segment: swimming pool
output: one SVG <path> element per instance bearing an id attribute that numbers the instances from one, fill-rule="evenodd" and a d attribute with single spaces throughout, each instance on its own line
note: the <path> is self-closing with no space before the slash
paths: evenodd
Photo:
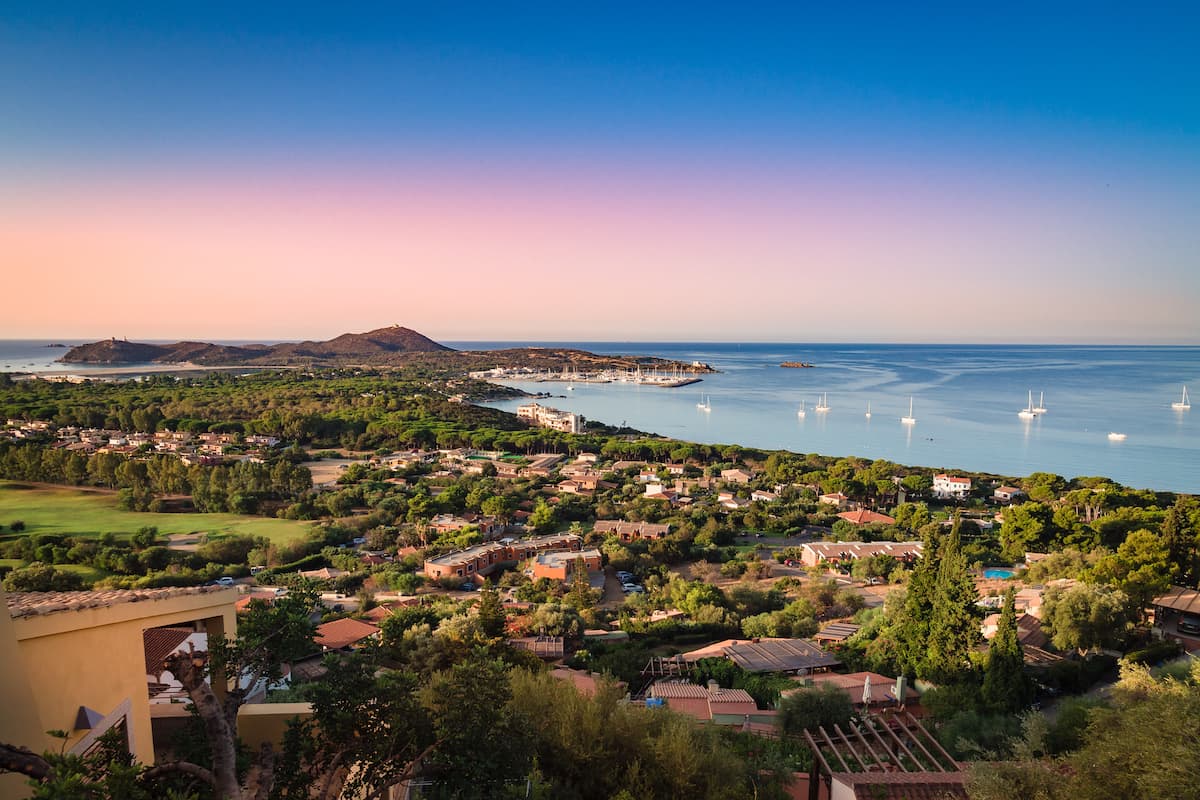
<path id="1" fill-rule="evenodd" d="M 1006 568 L 988 568 L 983 571 L 983 577 L 990 579 L 1007 579 L 1012 578 L 1014 574 L 1014 570 Z"/>

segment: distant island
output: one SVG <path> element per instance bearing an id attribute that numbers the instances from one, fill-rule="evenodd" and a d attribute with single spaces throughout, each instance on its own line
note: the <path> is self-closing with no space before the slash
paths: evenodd
<path id="1" fill-rule="evenodd" d="M 452 349 L 408 328 L 397 325 L 360 333 L 347 333 L 327 341 L 306 341 L 296 343 L 229 345 L 190 341 L 167 344 L 152 344 L 112 338 L 73 347 L 59 360 L 66 364 L 110 365 L 173 364 L 206 367 L 401 366 L 420 365 L 440 368 L 474 370 L 502 367 L 542 370 L 606 370 L 656 369 L 690 373 L 710 373 L 716 371 L 707 365 L 645 356 L 600 355 L 572 348 L 527 347 L 480 351 L 463 351 Z"/>
<path id="2" fill-rule="evenodd" d="M 812 368 L 814 367 L 813 363 L 792 361 L 785 361 L 780 364 L 781 367 L 786 368 Z"/>

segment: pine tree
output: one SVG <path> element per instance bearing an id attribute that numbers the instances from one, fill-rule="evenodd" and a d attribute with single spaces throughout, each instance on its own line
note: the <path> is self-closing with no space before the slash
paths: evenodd
<path id="1" fill-rule="evenodd" d="M 1019 639 L 1015 608 L 1015 591 L 1010 587 L 1006 593 L 997 630 L 990 644 L 984 670 L 982 696 L 985 703 L 997 712 L 1008 713 L 1023 710 L 1028 704 L 1032 695 L 1030 681 L 1024 670 L 1023 649 Z"/>
<path id="2" fill-rule="evenodd" d="M 974 582 L 968 571 L 965 557 L 961 549 L 958 520 L 939 548 L 939 565 L 930 618 L 926 657 L 917 670 L 918 676 L 941 683 L 952 683 L 957 681 L 969 667 L 970 656 L 981 637 L 975 607 L 978 596 Z"/>

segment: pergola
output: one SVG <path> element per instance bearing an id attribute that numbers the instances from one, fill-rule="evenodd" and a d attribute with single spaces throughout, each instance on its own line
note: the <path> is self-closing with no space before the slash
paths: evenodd
<path id="1" fill-rule="evenodd" d="M 836 722 L 830 731 L 819 725 L 815 731 L 805 730 L 803 735 L 814 756 L 809 779 L 809 800 L 818 800 L 821 779 L 829 785 L 836 779 L 847 785 L 871 784 L 875 785 L 937 783 L 953 794 L 961 790 L 963 774 L 961 766 L 923 726 L 908 711 L 901 714 L 869 715 L 850 723 L 844 731 Z"/>

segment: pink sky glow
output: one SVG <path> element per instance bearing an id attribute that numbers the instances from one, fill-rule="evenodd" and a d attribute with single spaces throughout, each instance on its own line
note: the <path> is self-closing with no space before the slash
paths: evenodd
<path id="1" fill-rule="evenodd" d="M 0 266 L 7 300 L 0 322 L 0 338 L 256 339 L 322 338 L 399 322 L 437 339 L 783 341 L 1115 341 L 1195 343 L 1196 278 L 1186 275 L 1183 253 L 1154 249 L 1154 227 L 1119 224 L 1138 213 L 1136 196 L 1120 202 L 1098 200 L 1068 183 L 1037 191 L 998 178 L 899 170 L 773 174 L 766 169 L 729 175 L 698 172 L 588 169 L 518 173 L 286 175 L 271 171 L 48 181 L 0 190 Z M 1149 266 L 1188 283 L 1137 281 L 1138 271 Z M 1142 263 L 1149 251 L 1161 264 Z"/>

